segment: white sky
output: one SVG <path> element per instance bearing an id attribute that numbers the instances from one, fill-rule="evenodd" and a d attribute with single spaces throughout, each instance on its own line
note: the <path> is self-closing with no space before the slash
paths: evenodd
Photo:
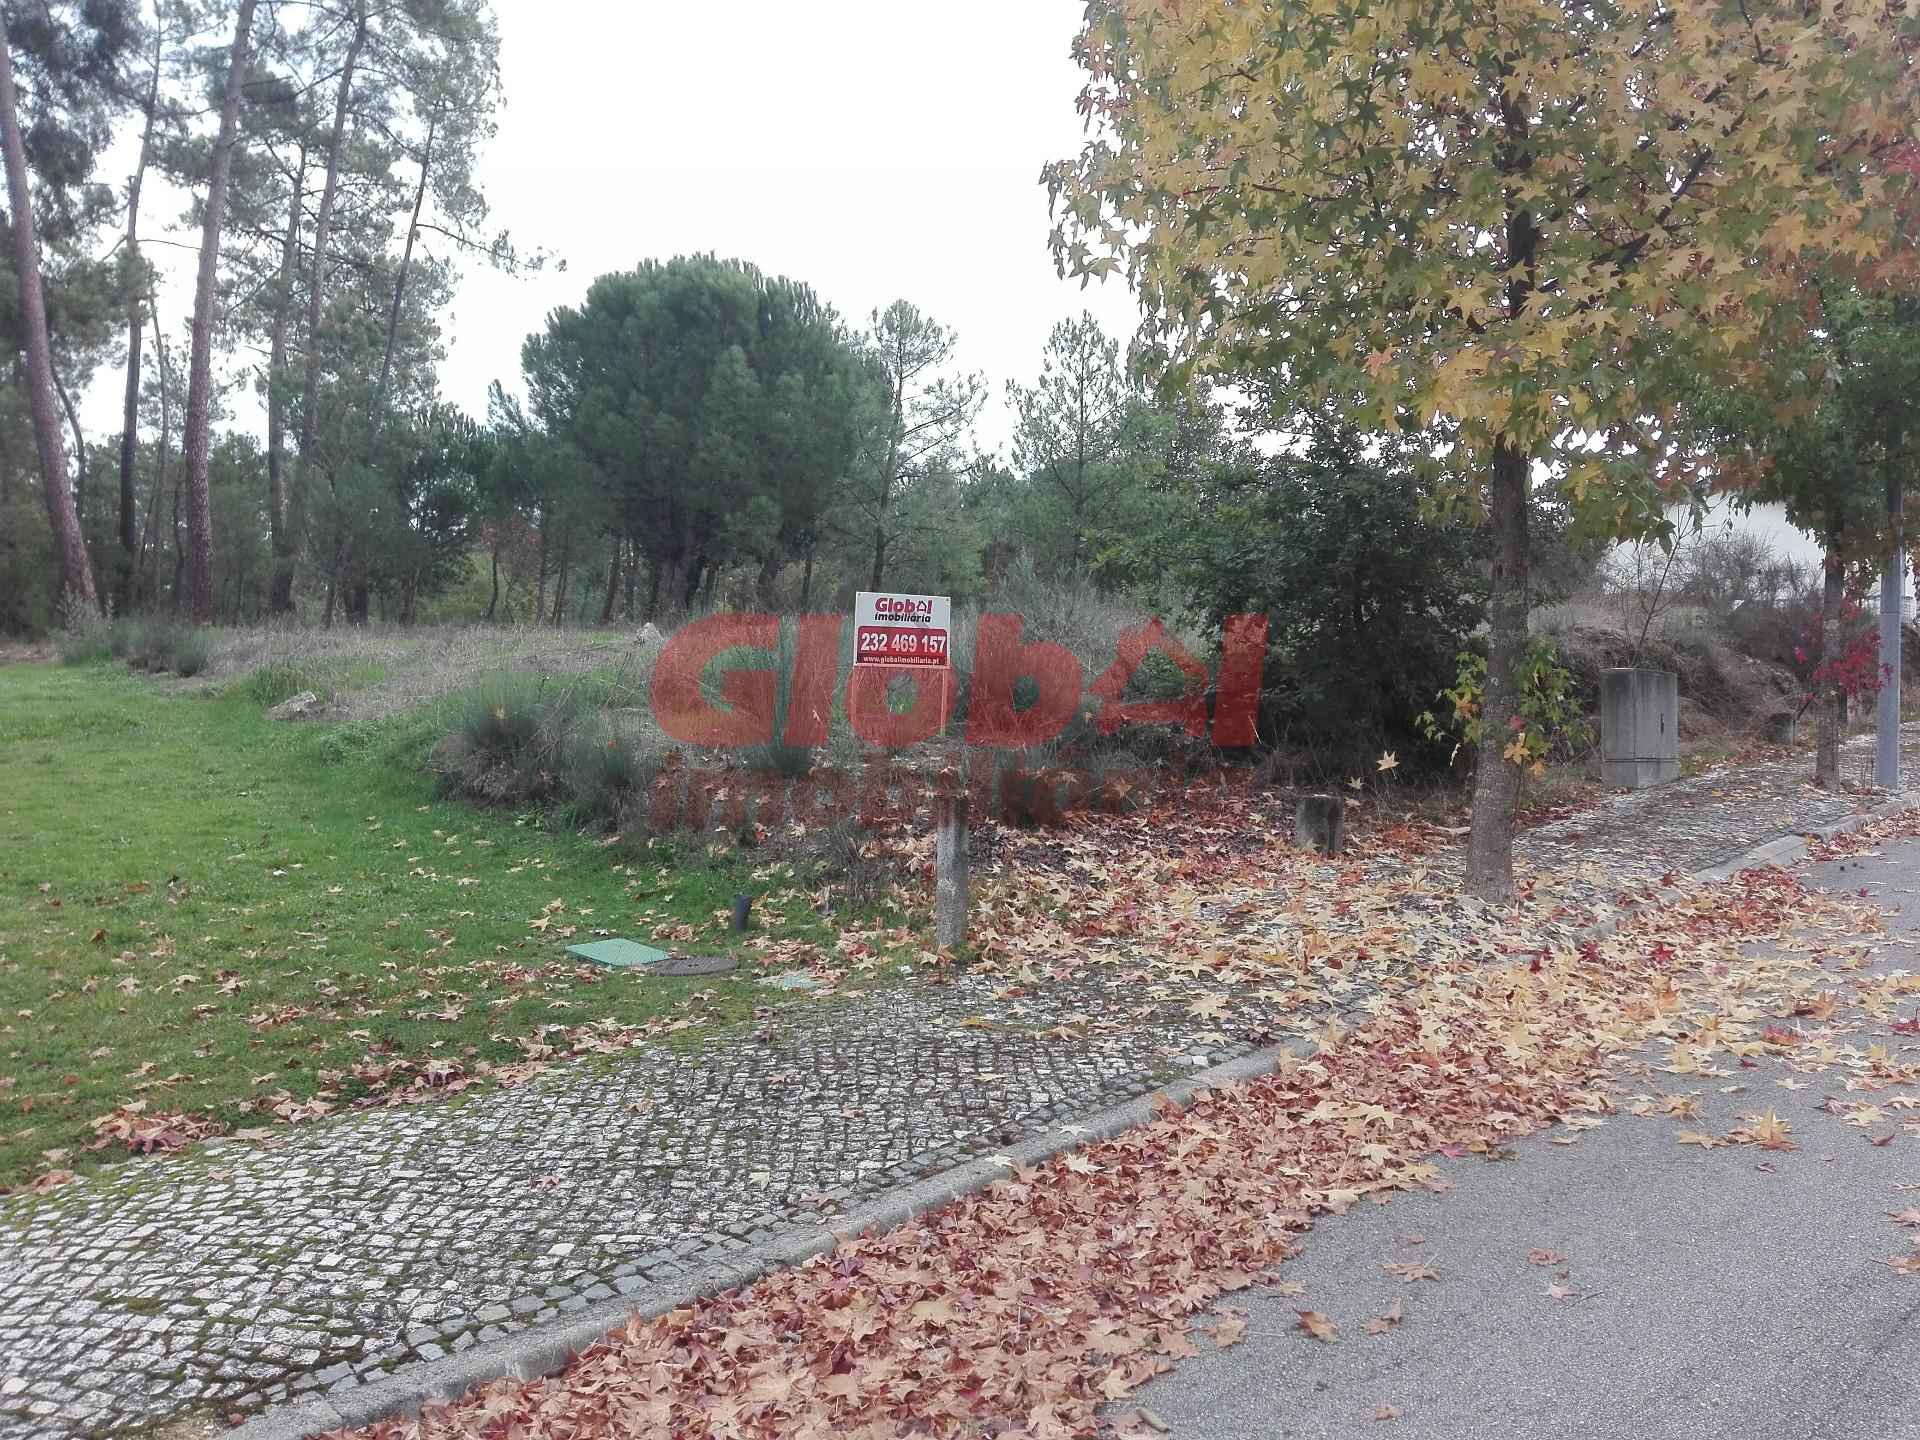
<path id="1" fill-rule="evenodd" d="M 498 0 L 506 106 L 484 172 L 496 219 L 524 246 L 548 246 L 567 258 L 568 272 L 523 279 L 472 273 L 459 294 L 443 385 L 452 400 L 477 409 L 490 379 L 517 373 L 518 344 L 556 305 L 577 302 L 594 276 L 654 257 L 712 250 L 809 283 L 846 318 L 863 323 L 872 310 L 905 297 L 960 334 L 960 364 L 986 373 L 994 391 L 982 438 L 997 444 L 1011 427 L 1001 400 L 1008 377 L 1032 380 L 1049 326 L 1086 305 L 1123 339 L 1135 326 L 1135 303 L 1118 282 L 1081 290 L 1054 275 L 1042 165 L 1075 152 L 1082 134 L 1074 104 L 1081 78 L 1068 53 L 1083 10 L 1080 0 L 972 0 L 966 5 L 907 0 L 739 0 L 727 6 L 670 6 L 655 0 Z"/>

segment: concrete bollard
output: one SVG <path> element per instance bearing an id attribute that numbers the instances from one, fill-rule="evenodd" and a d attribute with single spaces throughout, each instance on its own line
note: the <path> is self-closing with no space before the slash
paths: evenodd
<path id="1" fill-rule="evenodd" d="M 1297 848 L 1315 850 L 1326 856 L 1338 855 L 1345 844 L 1345 805 L 1340 795 L 1304 795 L 1297 804 L 1294 842 Z"/>
<path id="2" fill-rule="evenodd" d="M 959 952 L 965 949 L 967 930 L 968 878 L 967 800 L 964 796 L 943 794 L 935 797 L 936 853 L 936 943 L 940 949 Z"/>

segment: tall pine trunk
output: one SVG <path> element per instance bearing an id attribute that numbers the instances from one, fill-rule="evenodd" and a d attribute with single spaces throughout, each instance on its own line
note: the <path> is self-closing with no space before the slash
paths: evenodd
<path id="1" fill-rule="evenodd" d="M 204 204 L 203 227 L 196 287 L 183 444 L 188 516 L 188 566 L 185 579 L 191 618 L 197 623 L 210 623 L 214 613 L 214 542 L 209 481 L 212 347 L 216 302 L 216 274 L 242 93 L 250 60 L 251 27 L 257 0 L 240 0 L 223 95 L 221 117 Z"/>
<path id="2" fill-rule="evenodd" d="M 4 156 L 25 354 L 28 399 L 55 551 L 63 606 L 77 604 L 97 613 L 100 603 L 71 491 L 57 405 L 36 227 L 23 143 L 18 120 L 19 109 L 4 13 L 0 8 L 0 147 Z"/>
<path id="3" fill-rule="evenodd" d="M 607 584 L 600 621 L 602 625 L 611 623 L 620 591 L 621 569 L 621 543 L 616 539 L 610 564 Z"/>
<path id="4" fill-rule="evenodd" d="M 149 505 L 143 551 L 150 544 L 151 562 L 149 568 L 148 601 L 157 604 L 160 593 L 160 555 L 162 547 L 158 531 L 158 518 L 165 493 L 171 440 L 171 401 L 165 343 L 158 316 L 157 299 L 150 274 L 148 280 L 148 306 L 153 319 L 155 353 L 159 363 L 158 387 L 161 410 L 161 426 L 155 470 L 155 477 Z"/>
<path id="5" fill-rule="evenodd" d="M 1820 662 L 1828 677 L 1816 697 L 1818 732 L 1815 784 L 1833 789 L 1840 783 L 1840 749 L 1845 727 L 1846 698 L 1836 676 L 1843 642 L 1842 614 L 1845 602 L 1845 565 L 1839 552 L 1830 544 L 1825 553 L 1823 567 L 1823 602 L 1820 639 Z"/>
<path id="6" fill-rule="evenodd" d="M 567 600 L 567 591 L 571 556 L 570 533 L 563 533 L 558 561 L 552 616 L 552 624 L 557 627 L 562 624 Z"/>
<path id="7" fill-rule="evenodd" d="M 320 330 L 324 314 L 326 287 L 326 264 L 352 90 L 359 59 L 368 37 L 368 20 L 364 6 L 356 7 L 356 22 L 337 84 L 320 198 L 317 209 L 310 269 L 295 493 L 307 496 L 318 430 L 318 397 L 321 368 Z M 331 629 L 335 614 L 343 555 L 339 518 L 336 514 L 329 556 L 324 626 Z"/>
<path id="8" fill-rule="evenodd" d="M 118 608 L 124 613 L 132 608 L 139 564 L 137 474 L 138 417 L 144 326 L 141 292 L 145 287 L 137 287 L 128 304 L 128 353 L 119 462 L 119 538 L 122 555 L 116 589 Z M 145 102 L 142 138 L 129 188 L 126 240 L 129 266 L 137 272 L 142 269 L 138 240 L 138 224 L 144 176 L 150 157 L 156 116 L 165 30 L 156 24 L 151 78 Z"/>
<path id="9" fill-rule="evenodd" d="M 870 585 L 873 591 L 880 591 L 883 586 L 888 556 L 889 537 L 887 531 L 888 515 L 898 482 L 905 431 L 905 378 L 896 378 L 893 395 L 892 416 L 888 450 L 875 512 L 874 547 Z"/>
<path id="10" fill-rule="evenodd" d="M 56 394 L 69 424 L 74 446 L 73 488 L 76 519 L 80 524 L 84 543 L 88 496 L 89 459 L 83 430 L 72 394 L 60 379 L 59 372 L 55 368 L 53 375 Z"/>
<path id="11" fill-rule="evenodd" d="M 292 177 L 287 228 L 282 237 L 282 250 L 277 277 L 279 287 L 271 328 L 268 371 L 267 455 L 270 496 L 270 534 L 274 565 L 270 586 L 269 610 L 272 615 L 292 615 L 297 548 L 291 494 L 286 473 L 286 358 L 289 317 L 298 256 L 300 223 L 303 209 L 306 154 L 302 147 Z"/>
<path id="12" fill-rule="evenodd" d="M 438 118 L 437 113 L 430 121 L 424 145 L 409 226 L 396 279 L 387 325 L 382 361 L 373 401 L 364 461 L 371 468 L 385 415 L 406 291 L 426 194 L 428 189 Z"/>
<path id="13" fill-rule="evenodd" d="M 549 544 L 548 517 L 542 513 L 539 524 L 539 532 L 536 603 L 534 609 L 534 623 L 540 623 L 545 617 L 548 588 L 549 564 Z"/>

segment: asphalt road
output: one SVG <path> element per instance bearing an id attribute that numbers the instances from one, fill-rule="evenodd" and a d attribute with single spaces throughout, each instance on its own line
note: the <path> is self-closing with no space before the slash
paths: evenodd
<path id="1" fill-rule="evenodd" d="M 1896 1440 L 1920 1436 L 1920 1279 L 1874 1262 L 1908 1253 L 1911 1236 L 1888 1213 L 1919 1204 L 1920 1186 L 1920 1137 L 1905 1129 L 1884 1149 L 1866 1143 L 1867 1131 L 1813 1108 L 1827 1091 L 1845 1095 L 1840 1071 L 1793 1092 L 1773 1083 L 1789 1071 L 1771 1062 L 1732 1078 L 1661 1076 L 1668 1091 L 1700 1091 L 1705 1119 L 1615 1117 L 1563 1147 L 1540 1137 L 1521 1143 L 1515 1162 L 1447 1161 L 1455 1190 L 1409 1196 L 1318 1223 L 1284 1278 L 1307 1286 L 1301 1297 L 1252 1294 L 1244 1342 L 1188 1361 L 1132 1398 L 1165 1419 L 1177 1440 L 1385 1440 L 1389 1435 L 1540 1440 Z M 1885 845 L 1883 855 L 1819 867 L 1815 879 L 1901 907 L 1880 964 L 1920 970 L 1920 841 Z M 1675 1142 L 1676 1127 L 1723 1133 L 1770 1103 L 1791 1126 L 1800 1149 L 1773 1153 L 1742 1145 L 1708 1151 Z M 1342 1329 L 1339 1341 L 1324 1345 L 1292 1327 L 1299 1308 L 1322 1310 Z M 1381 1265 L 1411 1259 L 1442 1277 L 1405 1286 Z M 1399 1300 L 1406 1318 L 1385 1335 L 1368 1335 L 1364 1323 Z M 1528 1261 L 1530 1250 L 1558 1251 L 1566 1260 L 1545 1269 Z M 1920 1055 L 1920 1041 L 1906 1040 L 1903 1060 Z M 1745 1093 L 1725 1096 L 1717 1087 L 1745 1082 Z M 1576 1292 L 1570 1299 L 1547 1295 L 1555 1283 Z"/>

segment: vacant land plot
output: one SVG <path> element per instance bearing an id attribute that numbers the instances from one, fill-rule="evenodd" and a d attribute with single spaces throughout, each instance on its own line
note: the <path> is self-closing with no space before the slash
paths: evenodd
<path id="1" fill-rule="evenodd" d="M 887 936 L 849 942 L 786 865 L 704 850 L 699 838 L 627 846 L 544 826 L 536 817 L 485 813 L 439 796 L 419 765 L 421 734 L 406 719 L 348 728 L 275 724 L 243 684 L 219 689 L 143 679 L 114 666 L 0 665 L 0 1188 L 87 1167 L 112 1154 L 172 1148 L 200 1134 L 304 1119 L 342 1108 L 448 1092 L 566 1055 L 599 1052 L 744 1015 L 779 996 L 756 983 L 768 967 L 878 965 Z M 565 956 L 566 945 L 611 932 L 698 954 L 727 950 L 730 898 L 741 888 L 758 893 L 760 928 L 736 974 L 686 981 L 599 970 Z"/>

